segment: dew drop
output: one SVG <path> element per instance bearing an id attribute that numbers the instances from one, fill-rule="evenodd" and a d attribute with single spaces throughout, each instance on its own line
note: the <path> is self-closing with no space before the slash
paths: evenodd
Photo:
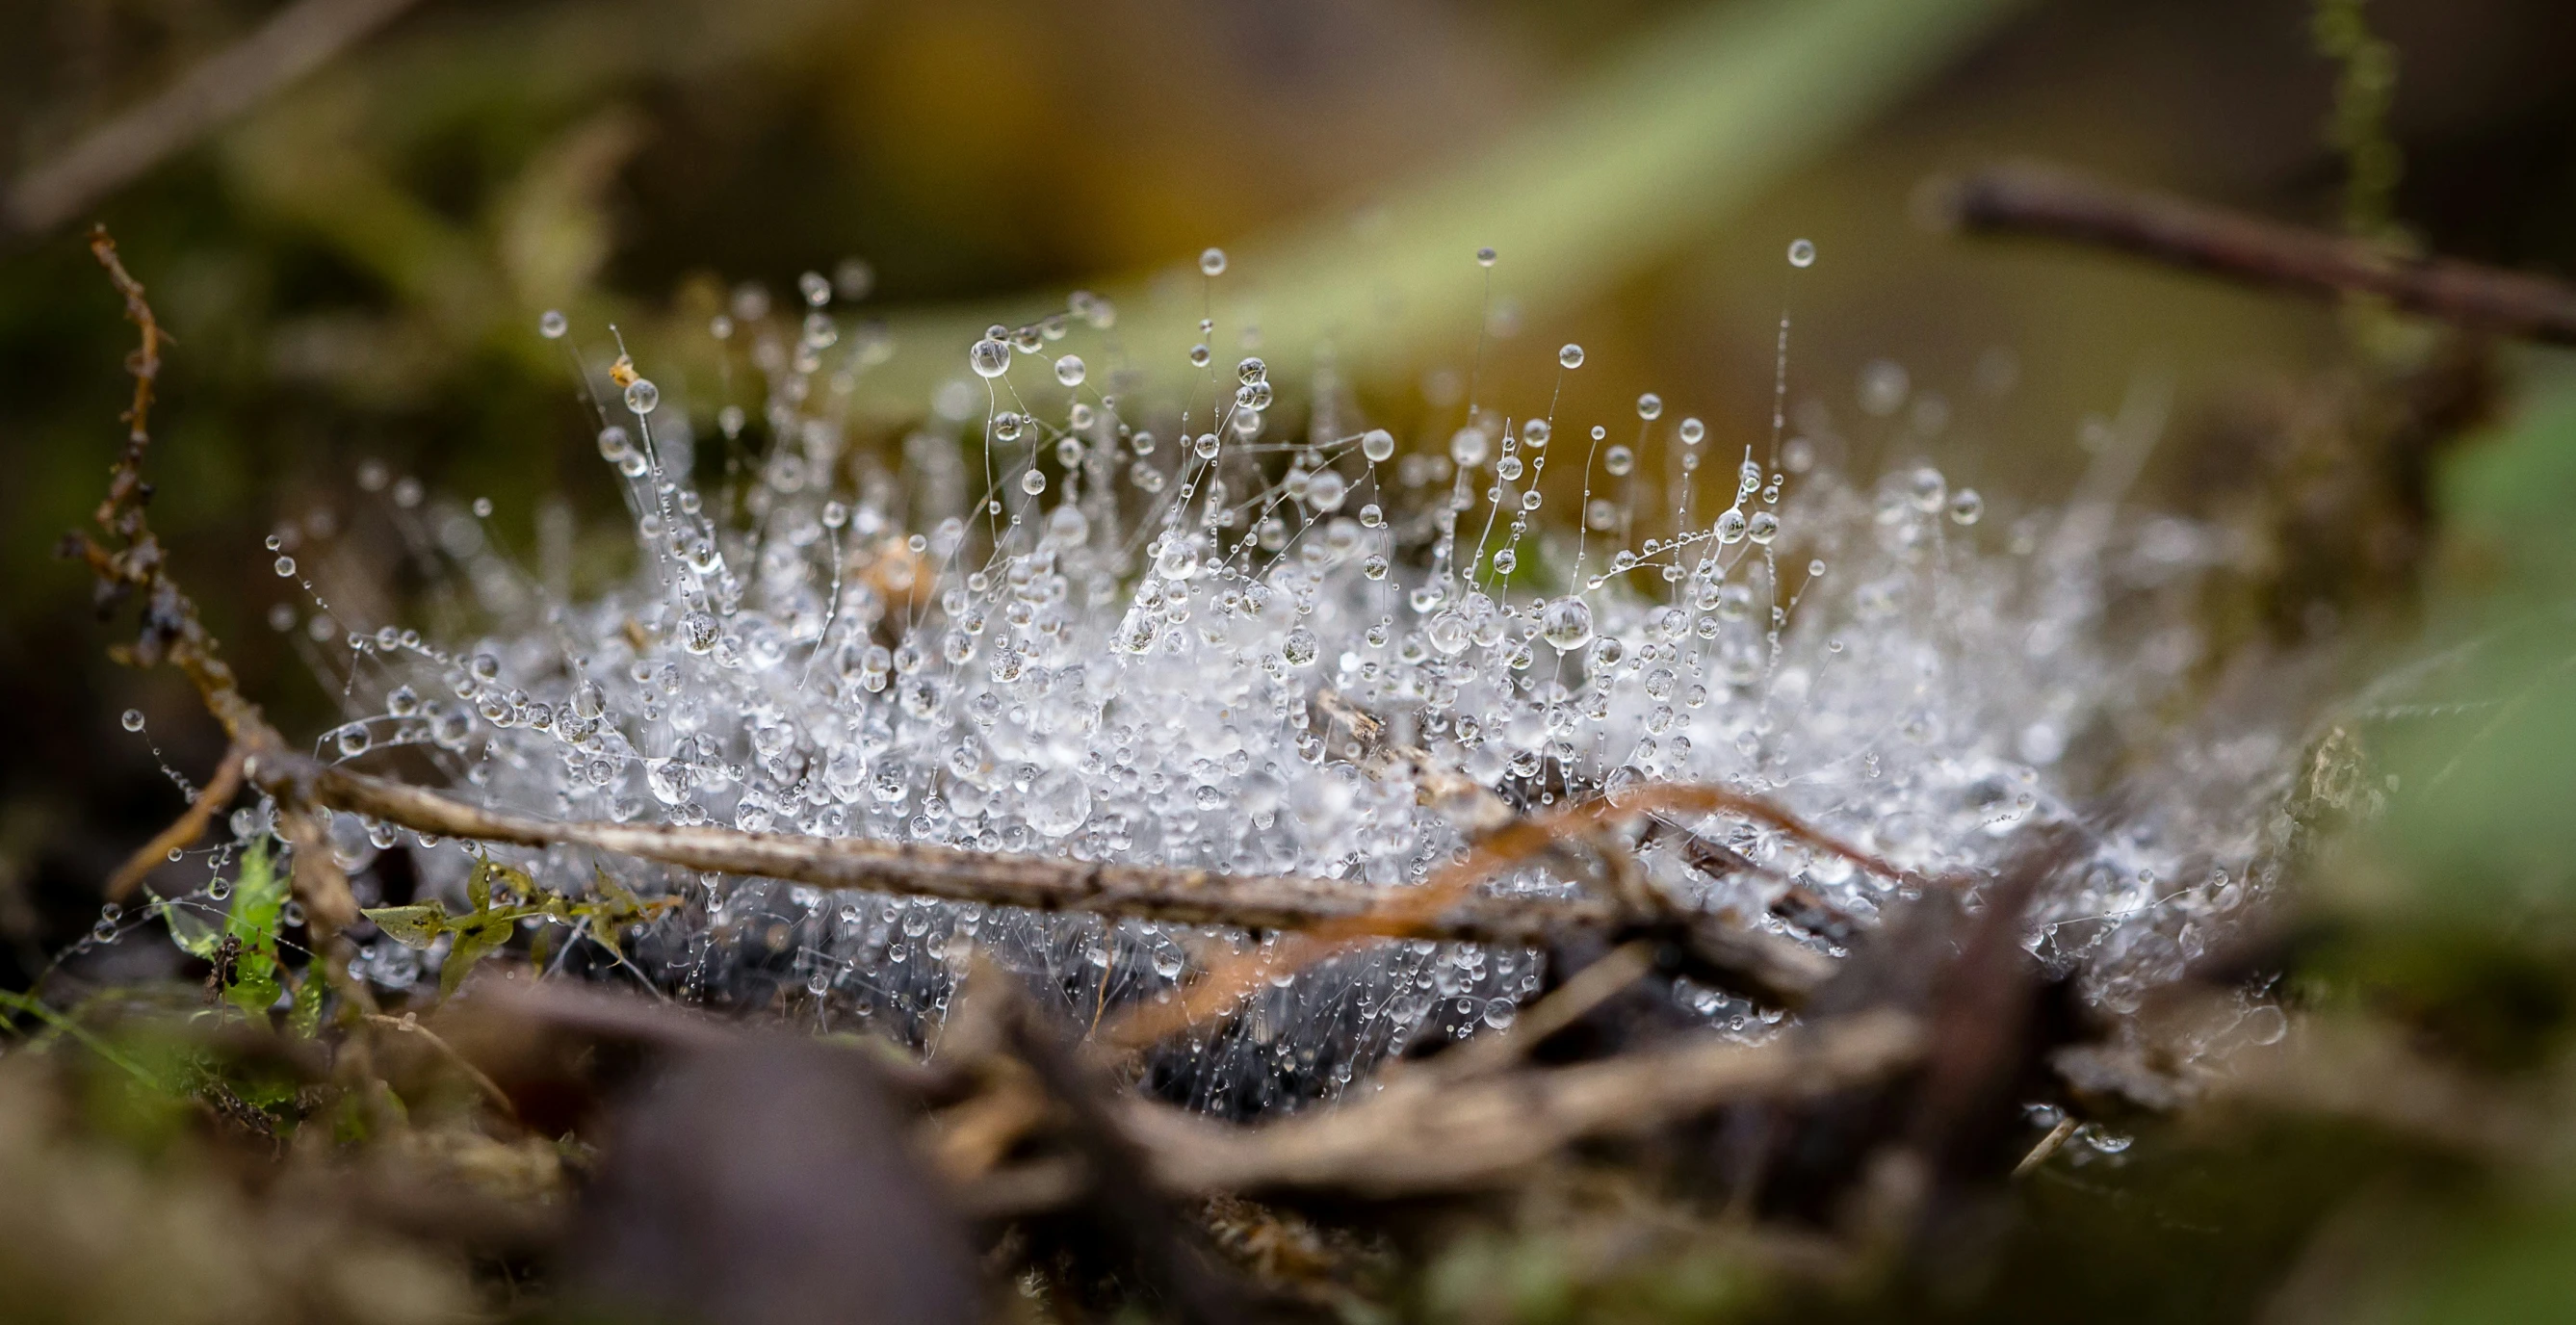
<path id="1" fill-rule="evenodd" d="M 639 415 L 650 414 L 657 408 L 659 401 L 658 388 L 651 380 L 639 377 L 627 386 L 624 393 L 624 400 L 629 410 Z"/>
<path id="2" fill-rule="evenodd" d="M 1663 401 L 1658 394 L 1650 392 L 1641 395 L 1637 402 L 1637 414 L 1643 420 L 1650 421 L 1658 419 L 1663 409 Z"/>
<path id="3" fill-rule="evenodd" d="M 1068 387 L 1079 386 L 1086 378 L 1086 368 L 1079 356 L 1067 355 L 1058 359 L 1054 367 L 1054 374 L 1060 384 Z"/>
<path id="4" fill-rule="evenodd" d="M 1558 353 L 1558 361 L 1563 368 L 1571 370 L 1580 367 L 1584 361 L 1585 355 L 1583 346 L 1573 343 L 1567 343 L 1561 347 Z"/>
<path id="5" fill-rule="evenodd" d="M 141 732 L 146 724 L 145 716 L 140 709 L 130 708 L 124 711 L 121 720 L 123 728 L 130 732 Z"/>
<path id="6" fill-rule="evenodd" d="M 1570 596 L 1551 602 L 1541 614 L 1541 634 L 1546 641 L 1561 652 L 1570 653 L 1579 650 L 1592 641 L 1594 630 L 1594 618 L 1589 604 L 1579 597 Z"/>
<path id="7" fill-rule="evenodd" d="M 1630 448 L 1624 445 L 1613 445 L 1604 453 L 1603 464 L 1606 471 L 1613 476 L 1624 476 L 1631 472 L 1634 466 L 1635 458 Z"/>
<path id="8" fill-rule="evenodd" d="M 568 331 L 568 320 L 560 310 L 550 310 L 544 311 L 539 320 L 539 329 L 542 336 L 550 340 L 560 339 Z"/>
<path id="9" fill-rule="evenodd" d="M 1395 440 L 1389 432 L 1383 429 L 1371 429 L 1361 438 L 1361 448 L 1365 457 L 1372 463 L 1382 463 L 1392 458 L 1395 448 Z"/>
<path id="10" fill-rule="evenodd" d="M 1788 248 L 1787 256 L 1791 266 L 1802 269 L 1812 266 L 1816 259 L 1817 254 L 1815 245 L 1807 239 L 1802 238 L 1792 241 Z"/>
<path id="11" fill-rule="evenodd" d="M 1008 344 L 997 338 L 988 336 L 975 342 L 970 349 L 969 359 L 970 367 L 978 376 L 988 379 L 998 378 L 1008 371 L 1011 358 L 1011 350 Z"/>
<path id="12" fill-rule="evenodd" d="M 1209 277 L 1218 276 L 1226 270 L 1228 263 L 1227 255 L 1221 248 L 1208 247 L 1199 256 L 1198 265 L 1203 274 Z"/>

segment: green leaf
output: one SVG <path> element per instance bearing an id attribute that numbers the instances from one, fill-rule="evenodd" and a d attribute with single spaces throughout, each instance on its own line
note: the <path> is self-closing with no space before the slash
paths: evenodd
<path id="1" fill-rule="evenodd" d="M 214 957 L 220 941 L 218 930 L 213 923 L 197 913 L 193 906 L 183 907 L 164 897 L 155 897 L 154 907 L 170 934 L 175 945 L 196 958 L 210 960 Z"/>
<path id="2" fill-rule="evenodd" d="M 276 956 L 276 930 L 287 895 L 287 880 L 276 871 L 268 837 L 260 837 L 246 851 L 235 883 L 233 905 L 227 920 L 227 935 L 240 943 L 234 962 L 234 977 L 225 991 L 225 998 L 254 1016 L 264 1015 L 283 991 Z"/>
<path id="3" fill-rule="evenodd" d="M 464 923 L 457 926 L 455 941 L 446 958 L 441 972 L 440 995 L 442 999 L 451 995 L 476 963 L 508 942 L 514 924 L 505 918 L 499 918 L 499 923 Z"/>
<path id="4" fill-rule="evenodd" d="M 319 957 L 303 971 L 296 987 L 294 1002 L 288 1021 L 290 1033 L 302 1038 L 312 1038 L 319 1030 L 327 985 Z"/>
<path id="5" fill-rule="evenodd" d="M 426 949 L 447 929 L 448 919 L 441 904 L 434 900 L 422 904 L 364 909 L 360 914 L 374 923 L 389 937 L 409 948 Z"/>

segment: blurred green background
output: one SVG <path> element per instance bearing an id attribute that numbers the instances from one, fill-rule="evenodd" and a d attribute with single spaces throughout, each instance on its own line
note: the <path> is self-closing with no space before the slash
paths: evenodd
<path id="1" fill-rule="evenodd" d="M 1851 416 L 1856 374 L 1883 357 L 1953 404 L 1947 423 L 1855 420 L 1842 463 L 1861 470 L 1926 456 L 2009 512 L 2062 497 L 2084 466 L 2084 422 L 2113 414 L 2141 377 L 2170 377 L 2185 407 L 2303 383 L 2345 353 L 2333 311 L 2080 253 L 1943 239 L 1909 218 L 1908 199 L 1927 174 L 2031 154 L 2291 219 L 2333 224 L 2342 167 L 2324 132 L 2337 70 L 2314 49 L 2308 0 L 1750 0 L 1590 5 L 1131 0 L 1097 4 L 421 0 L 230 116 L 193 115 L 169 152 L 59 218 L 0 232 L 0 705 L 14 725 L 0 790 L 0 938 L 21 968 L 92 914 L 94 881 L 177 802 L 118 712 L 140 706 L 165 756 L 202 776 L 214 734 L 171 679 L 110 668 L 82 575 L 51 551 L 94 501 L 116 438 L 129 331 L 80 240 L 89 219 L 107 221 L 175 334 L 158 417 L 156 522 L 249 682 L 296 726 L 330 711 L 294 639 L 264 624 L 283 592 L 260 537 L 351 513 L 357 467 L 372 458 L 450 495 L 491 497 L 499 536 L 524 550 L 550 498 L 592 518 L 614 509 L 565 357 L 533 334 L 538 311 L 562 306 L 595 363 L 610 320 L 703 431 L 723 396 L 704 319 L 743 280 L 786 300 L 801 271 L 845 274 L 844 325 L 884 318 L 896 353 L 859 375 L 849 409 L 863 444 L 901 437 L 984 322 L 1051 310 L 1076 286 L 1115 292 L 1136 353 L 1177 362 L 1198 311 L 1193 255 L 1213 243 L 1236 255 L 1218 296 L 1295 383 L 1327 338 L 1373 414 L 1406 432 L 1429 426 L 1447 375 L 1468 370 L 1486 309 L 1486 396 L 1517 409 L 1551 390 L 1558 343 L 1586 345 L 1559 421 L 1617 420 L 1649 388 L 1729 442 L 1766 431 L 1778 315 L 1794 316 L 1791 395 Z M 2398 219 L 2435 250 L 2549 271 L 2576 258 L 2576 26 L 2559 0 L 2378 0 L 2368 11 L 2403 59 L 2390 130 L 2407 159 Z M 0 177 L 24 182 L 291 7 L 257 0 L 11 0 L 0 4 Z M 313 561 L 358 625 L 405 612 L 401 559 L 352 529 Z M 2209 458 L 2164 446 L 2144 491 L 2187 504 Z M 1812 238 L 1824 257 L 1793 280 L 1780 255 L 1789 238 Z M 1503 250 L 1488 290 L 1468 255 L 1482 242 Z"/>

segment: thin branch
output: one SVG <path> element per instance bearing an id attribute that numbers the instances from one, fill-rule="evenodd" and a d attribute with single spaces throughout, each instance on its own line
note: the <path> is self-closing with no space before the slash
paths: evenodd
<path id="1" fill-rule="evenodd" d="M 1228 1012 L 1266 980 L 1304 968 L 1370 939 L 1417 935 L 1425 921 L 1474 896 L 1473 890 L 1496 874 L 1533 859 L 1562 842 L 1592 833 L 1620 817 L 1661 812 L 1728 813 L 1763 823 L 1819 851 L 1838 856 L 1885 878 L 1921 885 L 1919 877 L 1822 832 L 1757 797 L 1705 784 L 1661 783 L 1511 821 L 1477 842 L 1465 855 L 1436 872 L 1418 888 L 1385 894 L 1364 913 L 1309 926 L 1291 941 L 1223 963 L 1176 998 L 1135 1009 L 1111 1029 L 1110 1041 L 1133 1048 L 1149 1045 Z M 1813 988 L 1831 962 L 1798 945 L 1738 928 L 1696 922 L 1688 926 L 1695 951 L 1704 935 L 1714 943 L 1704 956 L 1713 966 L 1750 975 L 1756 991 L 1774 995 Z"/>
<path id="2" fill-rule="evenodd" d="M 195 66 L 160 93 L 89 132 L 60 155 L 26 171 L 0 199 L 0 228 L 30 235 L 53 229 L 294 81 L 312 72 L 410 7 L 416 0 L 300 0 L 280 11 L 249 36 Z"/>
<path id="3" fill-rule="evenodd" d="M 1454 1079 L 1433 1073 L 1401 1074 L 1365 1100 L 1251 1129 L 1227 1128 L 1162 1105 L 1131 1104 L 1123 1121 L 1153 1155 L 1156 1176 L 1168 1191 L 1318 1190 L 1381 1198 L 1471 1189 L 1507 1181 L 1566 1145 L 1591 1138 L 1640 1133 L 1729 1104 L 1754 1099 L 1809 1098 L 1904 1072 L 1919 1062 L 1926 1042 L 1921 1024 L 1899 1013 L 1875 1012 L 1787 1032 L 1753 1046 L 1714 1035 L 1589 1063 Z"/>
<path id="4" fill-rule="evenodd" d="M 2358 294 L 2382 298 L 2395 308 L 2478 329 L 2557 344 L 2576 344 L 2576 285 L 2464 261 L 2409 255 L 2370 241 L 2273 222 L 2167 195 L 2131 190 L 2034 164 L 1987 169 L 1961 179 L 1932 181 L 1921 196 L 1927 221 L 1960 233 L 2051 238 L 2118 251 L 2258 285 L 2324 297 Z"/>
<path id="5" fill-rule="evenodd" d="M 213 776 L 178 819 L 131 855 L 107 882 L 103 894 L 112 901 L 123 902 L 152 870 L 170 858 L 170 853 L 194 844 L 203 833 L 208 820 L 230 802 L 242 783 L 245 754 L 239 745 L 230 748 Z"/>
<path id="6" fill-rule="evenodd" d="M 369 1023 L 422 1038 L 453 1066 L 462 1071 L 497 1107 L 502 1114 L 515 1124 L 523 1121 L 512 1099 L 492 1078 L 463 1055 L 452 1044 L 409 1014 L 399 1018 L 378 1013 L 368 1013 L 365 1018 Z"/>
<path id="7" fill-rule="evenodd" d="M 1472 889 L 1503 857 L 1474 852 L 1420 887 L 1396 890 L 1349 880 L 1245 875 L 970 851 L 930 845 L 751 833 L 731 829 L 545 820 L 482 809 L 434 791 L 286 756 L 272 756 L 252 775 L 282 801 L 304 801 L 441 836 L 533 847 L 568 845 L 603 850 L 688 870 L 753 876 L 825 888 L 897 893 L 1044 911 L 1077 911 L 1168 922 L 1296 932 L 1315 959 L 1367 939 L 1408 937 L 1532 947 L 1570 931 L 1662 930 L 1683 943 L 1696 963 L 1775 1005 L 1793 1006 L 1832 973 L 1833 960 L 1781 936 L 1737 928 L 1717 918 L 1640 914 L 1605 898 L 1493 897 Z M 1228 964 L 1181 998 L 1193 1021 L 1217 1014 L 1207 988 L 1241 986 L 1244 974 Z M 1137 1022 L 1114 1022 L 1108 1038 L 1122 1044 L 1141 1043 Z M 1682 799 L 1736 795 L 1683 788 Z M 1256 955 L 1245 959 L 1264 972 L 1271 967 Z M 1524 847 L 1554 840 L 1537 832 Z"/>
<path id="8" fill-rule="evenodd" d="M 545 820 L 481 809 L 437 792 L 339 769 L 270 760 L 255 774 L 273 790 L 292 790 L 319 805 L 376 818 L 424 833 L 533 847 L 564 845 L 594 848 L 690 870 L 755 876 L 825 888 L 902 893 L 1047 911 L 1081 911 L 1189 924 L 1217 924 L 1261 930 L 1302 930 L 1370 915 L 1390 891 L 1374 884 L 1328 879 L 1241 875 L 971 851 L 930 845 L 744 832 L 733 829 Z M 1532 945 L 1559 928 L 1598 929 L 1622 920 L 1613 906 L 1587 899 L 1536 899 L 1463 896 L 1453 905 L 1416 916 L 1401 936 Z"/>

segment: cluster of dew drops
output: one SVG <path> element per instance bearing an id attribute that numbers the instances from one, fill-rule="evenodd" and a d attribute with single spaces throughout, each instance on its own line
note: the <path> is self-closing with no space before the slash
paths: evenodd
<path id="1" fill-rule="evenodd" d="M 1782 407 L 1732 448 L 1651 393 L 1617 421 L 1480 407 L 1404 439 L 1365 420 L 1327 359 L 1289 395 L 1257 354 L 1224 364 L 1203 318 L 1181 398 L 1141 391 L 1110 300 L 1078 291 L 1056 315 L 987 330 L 899 448 L 852 446 L 847 400 L 892 348 L 881 328 L 835 311 L 865 289 L 846 265 L 836 280 L 809 272 L 788 311 L 747 285 L 709 326 L 734 382 L 764 381 L 757 423 L 731 398 L 703 415 L 675 407 L 623 354 L 605 374 L 574 351 L 562 313 L 539 323 L 597 389 L 599 453 L 622 485 L 639 549 L 632 575 L 577 601 L 486 536 L 488 501 L 460 508 L 371 466 L 359 486 L 389 495 L 488 625 L 471 641 L 338 620 L 314 597 L 311 635 L 349 646 L 332 677 L 354 714 L 316 743 L 323 758 L 365 761 L 406 746 L 470 799 L 528 815 L 740 829 L 1407 887 L 1456 855 L 1494 805 L 1523 811 L 1668 779 L 1721 784 L 1770 797 L 1835 835 L 1915 870 L 1974 874 L 2000 860 L 2029 825 L 2074 817 L 2051 773 L 2073 732 L 2162 682 L 2092 629 L 2106 599 L 2090 558 L 2051 562 L 2035 511 L 1997 548 L 1979 495 L 1916 463 L 1856 485 L 1818 461 L 1838 426 L 1822 406 L 1788 430 Z M 578 888 L 595 867 L 684 906 L 627 936 L 612 977 L 711 1002 L 788 1004 L 825 1025 L 865 1023 L 930 1049 L 975 948 L 1059 994 L 1078 1020 L 1168 992 L 1216 955 L 1258 941 L 1230 931 L 821 890 L 496 847 L 554 886 Z M 1537 953 L 1421 941 L 1343 958 L 1262 992 L 1242 1016 L 1164 1054 L 1153 1080 L 1175 1099 L 1242 1114 L 1335 1093 L 1414 1040 L 1507 1025 L 1543 979 Z M 1790 888 L 1864 919 L 1888 902 L 1888 884 L 1762 826 L 1716 816 L 1662 824 L 1641 855 L 1658 887 L 1825 948 L 1835 941 L 1773 914 Z M 2082 888 L 2053 902 L 2073 961 L 2107 948 L 2168 965 L 2244 858 L 2185 857 L 2149 823 L 2103 834 Z M 426 894 L 461 893 L 468 848 L 338 815 L 332 839 L 352 871 L 401 843 Z M 1687 983 L 1675 996 L 1717 1025 L 1757 1035 L 1777 1016 Z M 380 940 L 359 969 L 399 990 L 439 962 Z M 1891 413 L 1908 389 L 1883 363 L 1864 373 L 1855 428 Z M 1756 867 L 1713 876 L 1678 845 L 1696 835 Z M 1549 894 L 1580 886 L 1534 866 L 1498 886 Z M 1567 343 L 1534 380 L 1580 372 L 1585 351 Z M 1197 265 L 1212 289 L 1228 263 L 1214 248 Z M 284 542 L 275 569 L 312 593 Z M 1776 390 L 1788 398 L 1785 316 Z"/>

